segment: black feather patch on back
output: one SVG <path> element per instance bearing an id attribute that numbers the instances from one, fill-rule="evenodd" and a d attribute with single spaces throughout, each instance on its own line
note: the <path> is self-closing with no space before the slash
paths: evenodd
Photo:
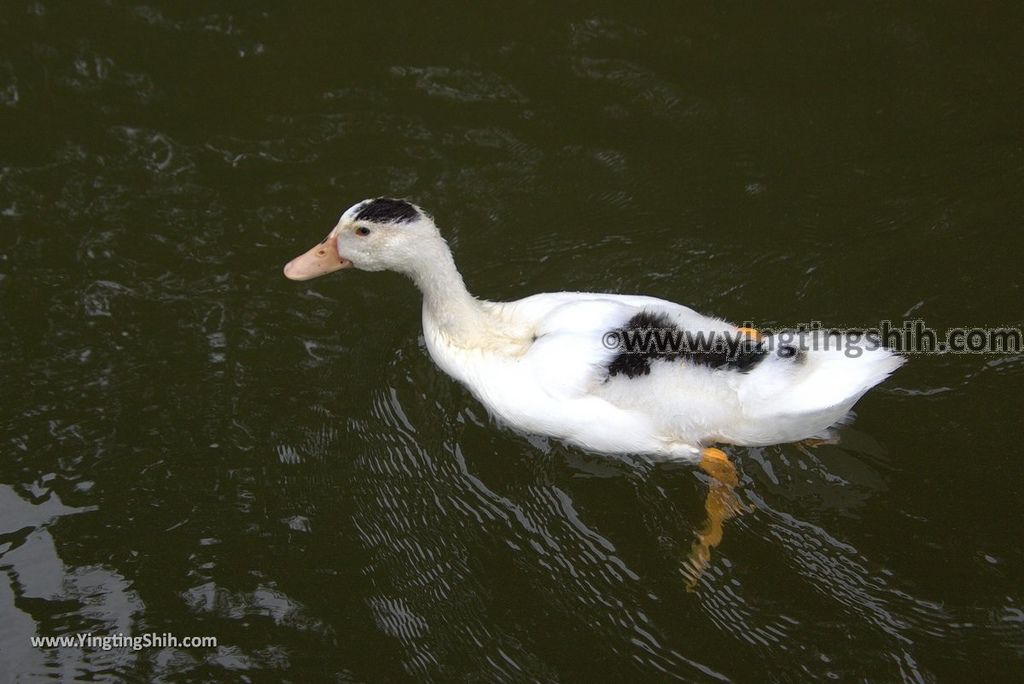
<path id="1" fill-rule="evenodd" d="M 738 345 L 731 348 L 724 344 L 725 340 L 717 339 L 706 333 L 688 333 L 680 328 L 666 314 L 641 311 L 630 319 L 625 326 L 611 331 L 619 341 L 619 350 L 608 365 L 609 378 L 621 374 L 631 378 L 649 375 L 652 361 L 674 361 L 706 366 L 715 369 L 726 369 L 747 372 L 759 363 L 768 353 L 762 345 L 753 340 L 743 339 Z"/>
<path id="2" fill-rule="evenodd" d="M 613 377 L 621 373 L 629 378 L 633 378 L 650 374 L 650 362 L 657 358 L 666 358 L 654 351 L 634 351 L 624 348 L 624 335 L 634 333 L 641 334 L 649 331 L 666 329 L 679 330 L 666 315 L 642 311 L 631 318 L 626 325 L 611 332 L 617 333 L 620 344 L 619 351 L 608 366 L 609 377 Z"/>
<path id="3" fill-rule="evenodd" d="M 377 198 L 368 203 L 360 209 L 354 218 L 358 220 L 366 220 L 379 223 L 406 223 L 416 220 L 420 215 L 416 208 L 410 203 L 400 199 L 384 198 Z"/>

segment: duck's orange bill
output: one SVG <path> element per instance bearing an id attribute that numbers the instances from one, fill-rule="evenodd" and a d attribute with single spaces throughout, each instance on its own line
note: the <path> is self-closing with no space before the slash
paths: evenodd
<path id="1" fill-rule="evenodd" d="M 283 272 L 287 278 L 298 281 L 307 280 L 321 276 L 341 269 L 351 267 L 352 262 L 339 256 L 337 245 L 337 237 L 331 235 L 305 253 L 289 261 L 284 267 Z"/>

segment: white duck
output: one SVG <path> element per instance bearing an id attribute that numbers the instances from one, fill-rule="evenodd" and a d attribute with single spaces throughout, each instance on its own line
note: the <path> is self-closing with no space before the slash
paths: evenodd
<path id="1" fill-rule="evenodd" d="M 545 293 L 506 303 L 477 300 L 468 292 L 447 244 L 429 215 L 404 200 L 381 198 L 359 202 L 344 212 L 330 234 L 311 250 L 287 263 L 283 273 L 292 280 L 305 280 L 348 267 L 369 271 L 392 270 L 408 275 L 423 293 L 423 330 L 430 356 L 445 372 L 464 384 L 491 413 L 519 430 L 553 437 L 596 452 L 649 454 L 692 460 L 723 481 L 736 481 L 723 451 L 704 447 L 712 442 L 752 446 L 796 441 L 821 435 L 844 418 L 858 399 L 902 364 L 903 359 L 867 340 L 838 349 L 839 338 L 815 331 L 790 339 L 789 344 L 693 311 L 684 306 L 654 297 L 572 292 Z M 747 335 L 746 345 L 734 354 L 701 350 L 629 352 L 621 346 L 626 336 L 651 330 L 712 334 L 733 349 Z"/>

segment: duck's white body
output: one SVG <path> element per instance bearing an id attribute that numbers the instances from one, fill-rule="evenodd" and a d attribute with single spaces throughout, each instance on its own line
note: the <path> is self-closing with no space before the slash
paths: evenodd
<path id="1" fill-rule="evenodd" d="M 681 330 L 713 332 L 735 337 L 737 327 L 674 303 L 651 297 L 588 293 L 562 292 L 540 294 L 510 303 L 480 302 L 482 308 L 516 334 L 517 343 L 504 338 L 497 346 L 461 346 L 448 335 L 429 305 L 423 309 L 424 338 L 431 357 L 444 371 L 467 386 L 494 415 L 515 428 L 561 439 L 594 451 L 644 453 L 686 458 L 698 456 L 702 444 L 723 443 L 751 446 L 796 441 L 825 434 L 830 427 L 844 419 L 856 401 L 903 362 L 891 352 L 862 345 L 857 359 L 837 348 L 844 340 L 832 337 L 829 350 L 820 350 L 825 334 L 809 332 L 791 342 L 806 349 L 799 358 L 770 354 L 750 371 L 716 368 L 675 359 L 652 360 L 649 374 L 632 377 L 609 374 L 608 366 L 620 351 L 606 346 L 608 332 L 623 329 L 640 312 L 666 314 Z M 772 338 L 761 338 L 762 345 L 772 349 Z"/>
<path id="2" fill-rule="evenodd" d="M 448 248 L 430 218 L 417 208 L 397 200 L 366 200 L 347 210 L 325 242 L 289 263 L 284 273 L 299 280 L 351 265 L 367 270 L 394 270 L 408 274 L 423 293 L 423 333 L 429 353 L 438 366 L 469 389 L 498 419 L 522 431 L 549 436 L 599 452 L 653 454 L 696 459 L 705 444 L 767 445 L 819 436 L 846 416 L 856 400 L 902 364 L 902 359 L 868 342 L 838 349 L 843 339 L 812 331 L 786 341 L 801 351 L 794 355 L 780 354 L 773 338 L 761 338 L 762 352 L 749 366 L 702 363 L 691 355 L 654 355 L 642 364 L 642 372 L 615 373 L 622 349 L 608 344 L 609 334 L 628 329 L 637 316 L 653 318 L 678 330 L 735 337 L 738 328 L 722 320 L 704 316 L 684 306 L 652 297 L 569 292 L 539 294 L 509 303 L 479 301 L 468 293 Z"/>

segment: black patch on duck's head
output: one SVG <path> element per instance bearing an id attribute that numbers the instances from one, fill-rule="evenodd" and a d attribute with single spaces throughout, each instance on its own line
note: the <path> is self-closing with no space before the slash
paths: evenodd
<path id="1" fill-rule="evenodd" d="M 411 204 L 403 200 L 390 198 L 377 198 L 366 203 L 363 207 L 359 209 L 354 218 L 356 220 L 365 220 L 377 223 L 406 223 L 414 221 L 420 217 L 418 210 Z"/>
<path id="2" fill-rule="evenodd" d="M 610 377 L 622 374 L 631 379 L 650 374 L 652 361 L 678 361 L 711 368 L 749 372 L 769 354 L 762 344 L 754 340 L 743 339 L 733 353 L 714 342 L 721 342 L 706 332 L 689 335 L 672 321 L 666 314 L 643 311 L 635 315 L 623 326 L 610 332 L 616 334 L 619 341 L 619 351 L 606 366 Z M 641 342 L 631 350 L 626 340 L 628 336 L 634 344 Z"/>

